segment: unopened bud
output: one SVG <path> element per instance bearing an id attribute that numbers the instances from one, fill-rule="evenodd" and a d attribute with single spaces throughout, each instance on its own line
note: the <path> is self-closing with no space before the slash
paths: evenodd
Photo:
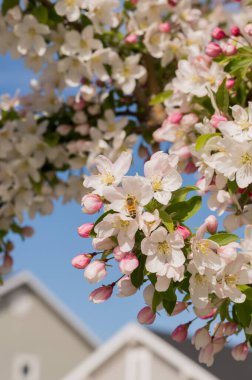
<path id="1" fill-rule="evenodd" d="M 79 236 L 84 238 L 88 238 L 90 233 L 93 228 L 94 224 L 92 223 L 86 223 L 82 225 L 77 229 Z"/>
<path id="2" fill-rule="evenodd" d="M 217 218 L 213 215 L 208 216 L 205 220 L 205 221 L 207 229 L 207 231 L 211 234 L 215 234 L 217 230 L 218 226 L 218 222 Z"/>
<path id="3" fill-rule="evenodd" d="M 147 307 L 142 308 L 139 312 L 137 316 L 138 322 L 141 324 L 146 324 L 148 325 L 153 323 L 156 317 L 156 315 L 149 306 L 145 306 Z"/>
<path id="4" fill-rule="evenodd" d="M 82 211 L 88 214 L 93 214 L 100 210 L 102 208 L 103 204 L 100 196 L 95 194 L 91 194 L 93 193 L 85 195 L 82 199 L 82 204 L 83 208 Z"/>
<path id="5" fill-rule="evenodd" d="M 214 28 L 214 29 L 211 34 L 214 39 L 219 40 L 220 40 L 226 37 L 226 34 L 224 30 L 218 27 Z"/>
<path id="6" fill-rule="evenodd" d="M 175 330 L 172 332 L 171 336 L 173 340 L 179 343 L 180 343 L 186 340 L 188 332 L 188 329 L 189 325 L 187 324 L 183 324 L 178 326 L 177 326 Z"/>
<path id="7" fill-rule="evenodd" d="M 207 46 L 205 52 L 208 56 L 214 58 L 218 56 L 222 53 L 222 50 L 218 43 L 213 42 L 209 42 Z"/>
<path id="8" fill-rule="evenodd" d="M 102 303 L 103 302 L 110 298 L 113 292 L 113 286 L 111 285 L 107 285 L 109 286 L 103 286 L 98 288 L 91 292 L 89 296 L 89 300 L 96 304 Z"/>
<path id="9" fill-rule="evenodd" d="M 159 31 L 165 33 L 169 33 L 171 29 L 171 27 L 169 23 L 167 22 L 163 23 L 162 22 L 159 26 Z"/>
<path id="10" fill-rule="evenodd" d="M 90 254 L 82 254 L 78 255 L 73 258 L 71 264 L 72 262 L 73 267 L 77 268 L 78 269 L 85 269 L 88 265 L 90 262 L 92 258 L 92 255 Z"/>
<path id="11" fill-rule="evenodd" d="M 249 351 L 247 342 L 244 342 L 234 347 L 231 352 L 233 358 L 237 361 L 242 361 L 246 360 L 246 359 L 248 355 L 248 351 Z"/>
<path id="12" fill-rule="evenodd" d="M 227 56 L 231 56 L 236 54 L 237 52 L 237 50 L 236 46 L 233 45 L 229 43 L 225 44 L 222 48 L 223 54 Z"/>
<path id="13" fill-rule="evenodd" d="M 234 37 L 240 36 L 241 32 L 239 27 L 237 25 L 233 25 L 230 30 L 232 36 L 236 36 Z"/>
<path id="14" fill-rule="evenodd" d="M 182 239 L 186 239 L 191 236 L 191 234 L 190 230 L 183 226 L 178 226 L 177 228 L 176 226 L 176 231 L 180 233 L 180 235 L 184 238 Z"/>

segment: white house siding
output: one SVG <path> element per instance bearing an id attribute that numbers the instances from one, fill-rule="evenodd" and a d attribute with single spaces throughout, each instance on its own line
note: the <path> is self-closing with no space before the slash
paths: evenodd
<path id="1" fill-rule="evenodd" d="M 22 380 L 22 377 L 19 378 L 14 367 L 20 365 L 19 362 L 27 358 L 29 365 L 36 367 L 33 371 L 37 372 L 30 379 L 27 375 L 27 380 L 58 380 L 82 361 L 93 351 L 89 344 L 85 344 L 82 338 L 58 315 L 42 300 L 25 285 L 24 285 L 1 297 L 0 302 L 0 380 Z"/>

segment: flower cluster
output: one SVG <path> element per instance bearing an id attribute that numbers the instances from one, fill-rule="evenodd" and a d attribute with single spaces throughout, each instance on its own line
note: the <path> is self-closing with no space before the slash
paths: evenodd
<path id="1" fill-rule="evenodd" d="M 130 166 L 132 157 L 130 153 L 126 151 L 113 163 L 104 156 L 98 156 L 96 160 L 97 174 L 85 177 L 83 186 L 93 191 L 82 198 L 83 212 L 92 214 L 104 208 L 104 212 L 94 224 L 87 223 L 78 228 L 78 233 L 81 237 L 93 239 L 92 243 L 95 252 L 79 254 L 72 261 L 73 266 L 79 269 L 84 269 L 84 276 L 89 283 L 93 284 L 104 280 L 113 260 L 118 268 L 120 276 L 117 280 L 93 290 L 89 297 L 94 303 L 100 303 L 110 298 L 117 284 L 119 297 L 131 296 L 144 285 L 144 298 L 146 306 L 138 312 L 138 321 L 143 324 L 150 324 L 154 322 L 158 311 L 165 309 L 168 315 L 175 315 L 189 308 L 194 310 L 196 318 L 207 319 L 207 325 L 194 333 L 193 344 L 200 350 L 199 360 L 209 366 L 213 363 L 214 355 L 222 349 L 228 337 L 241 331 L 242 327 L 247 327 L 246 336 L 249 342 L 249 326 L 244 326 L 240 314 L 240 306 L 251 297 L 252 271 L 251 240 L 252 226 L 247 226 L 245 239 L 239 244 L 237 235 L 217 232 L 218 222 L 215 216 L 209 215 L 194 235 L 184 223 L 200 208 L 201 197 L 197 195 L 187 199 L 187 194 L 191 191 L 196 191 L 196 187 L 182 187 L 182 178 L 177 170 L 178 156 L 161 152 L 154 153 L 144 165 L 144 176 L 126 176 Z M 174 330 L 173 338 L 180 342 L 186 339 L 188 329 L 194 319 Z M 246 355 L 239 356 L 240 348 L 235 348 L 232 355 L 242 361 Z M 212 333 L 212 324 L 220 319 Z"/>
<path id="2" fill-rule="evenodd" d="M 122 278 L 92 292 L 90 297 L 96 304 L 109 298 L 117 285 L 120 298 L 133 294 L 145 283 L 144 297 L 146 305 L 138 314 L 140 323 L 153 323 L 157 310 L 165 309 L 168 314 L 173 315 L 193 307 L 198 318 L 208 318 L 207 325 L 194 336 L 195 347 L 200 350 L 200 360 L 210 365 L 229 335 L 245 330 L 245 342 L 233 350 L 234 359 L 244 359 L 252 340 L 250 334 L 251 296 L 250 287 L 252 203 L 252 95 L 251 87 L 252 29 L 251 4 L 246 1 L 236 4 L 237 12 L 231 12 L 225 4 L 214 7 L 209 3 L 186 0 L 52 0 L 16 1 L 2 0 L 0 19 L 0 54 L 9 53 L 13 59 L 23 59 L 26 66 L 36 74 L 36 79 L 31 80 L 31 93 L 0 96 L 0 276 L 11 270 L 13 245 L 8 238 L 9 231 L 28 237 L 32 235 L 32 228 L 22 225 L 24 211 L 32 218 L 37 213 L 44 215 L 53 211 L 53 199 L 62 198 L 64 203 L 72 199 L 80 200 L 82 175 L 84 166 L 91 174 L 84 179 L 86 192 L 82 199 L 83 211 L 91 215 L 104 208 L 104 213 L 95 224 L 85 224 L 78 229 L 79 236 L 93 238 L 94 252 L 79 255 L 72 261 L 75 267 L 85 269 L 85 277 L 92 284 L 106 277 L 110 260 L 115 259 Z M 224 232 L 218 234 L 216 217 L 210 214 L 194 235 L 184 223 L 200 209 L 201 197 L 207 195 L 209 210 L 224 216 Z M 138 155 L 145 160 L 143 176 L 127 176 L 132 159 L 130 151 L 139 138 Z M 196 186 L 182 187 L 181 173 L 197 173 Z M 184 340 L 192 320 L 174 331 L 174 339 Z M 238 244 L 238 237 L 230 232 L 246 224 L 246 239 Z M 159 151 L 159 143 L 169 142 L 168 154 Z M 211 324 L 216 318 L 222 319 L 215 329 Z"/>

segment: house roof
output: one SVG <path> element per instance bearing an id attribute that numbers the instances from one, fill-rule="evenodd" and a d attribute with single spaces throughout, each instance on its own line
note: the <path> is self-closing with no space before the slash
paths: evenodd
<path id="1" fill-rule="evenodd" d="M 178 370 L 178 375 L 185 376 L 182 378 L 188 378 L 188 374 L 193 374 L 194 380 L 219 380 L 218 378 L 197 364 L 159 337 L 149 330 L 135 324 L 129 324 L 121 330 L 114 337 L 104 344 L 94 352 L 75 369 L 65 376 L 62 380 L 83 380 L 88 376 L 96 369 L 100 367 L 111 357 L 128 343 L 135 341 L 140 343 L 146 346 L 174 368 L 175 366 Z"/>
<path id="2" fill-rule="evenodd" d="M 17 274 L 8 278 L 4 284 L 4 285 L 0 287 L 0 298 L 7 295 L 17 289 L 23 286 L 26 286 L 39 297 L 42 301 L 46 303 L 51 310 L 60 318 L 87 343 L 94 349 L 99 345 L 99 341 L 88 329 L 79 318 L 78 318 L 56 297 L 34 276 L 29 272 L 21 272 Z"/>
<path id="3" fill-rule="evenodd" d="M 222 351 L 215 356 L 215 360 L 214 365 L 207 369 L 221 380 L 236 380 L 240 378 L 243 380 L 252 380 L 252 353 L 250 353 L 246 361 L 238 362 L 234 360 L 231 356 L 231 349 L 228 345 Z M 168 343 L 194 361 L 199 364 L 198 359 L 199 352 L 195 350 L 194 346 L 193 346 L 189 340 L 182 343 L 178 343 L 172 340 L 171 336 L 161 331 L 153 330 L 152 331 Z M 206 368 L 205 365 L 202 365 L 203 368 Z"/>

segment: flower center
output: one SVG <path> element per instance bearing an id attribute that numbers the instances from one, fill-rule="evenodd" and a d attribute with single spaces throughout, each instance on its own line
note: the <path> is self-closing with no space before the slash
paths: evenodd
<path id="1" fill-rule="evenodd" d="M 240 123 L 240 126 L 242 130 L 249 130 L 250 126 L 250 123 L 248 121 L 244 121 Z"/>
<path id="2" fill-rule="evenodd" d="M 75 4 L 75 0 L 66 0 L 67 7 L 68 6 L 74 6 Z"/>
<path id="3" fill-rule="evenodd" d="M 252 155 L 248 154 L 250 153 L 245 153 L 241 158 L 241 163 L 245 165 L 249 165 L 252 166 Z"/>
<path id="4" fill-rule="evenodd" d="M 227 285 L 231 287 L 236 285 L 237 281 L 237 276 L 233 274 L 228 274 L 230 275 L 225 275 L 225 281 Z"/>
<path id="5" fill-rule="evenodd" d="M 28 31 L 28 34 L 32 37 L 36 36 L 37 33 L 35 28 L 34 27 L 30 27 Z"/>
<path id="6" fill-rule="evenodd" d="M 209 251 L 209 242 L 207 241 L 201 241 L 197 242 L 197 246 L 196 244 L 198 250 L 203 254 L 206 254 L 207 255 Z"/>
<path id="7" fill-rule="evenodd" d="M 198 272 L 195 276 L 195 280 L 198 285 L 202 285 L 207 282 L 207 278 L 206 275 L 200 275 Z"/>
<path id="8" fill-rule="evenodd" d="M 125 220 L 120 220 L 120 228 L 127 228 L 129 225 L 129 221 Z"/>
<path id="9" fill-rule="evenodd" d="M 158 253 L 162 255 L 166 255 L 169 254 L 170 250 L 170 247 L 167 241 L 162 242 L 158 243 Z"/>
<path id="10" fill-rule="evenodd" d="M 112 185 L 114 183 L 115 177 L 110 173 L 112 172 L 106 172 L 102 177 L 102 182 L 106 184 L 107 185 Z"/>
<path id="11" fill-rule="evenodd" d="M 155 192 L 157 191 L 161 191 L 162 189 L 162 184 L 160 179 L 159 178 L 155 178 L 152 182 L 152 187 Z"/>

